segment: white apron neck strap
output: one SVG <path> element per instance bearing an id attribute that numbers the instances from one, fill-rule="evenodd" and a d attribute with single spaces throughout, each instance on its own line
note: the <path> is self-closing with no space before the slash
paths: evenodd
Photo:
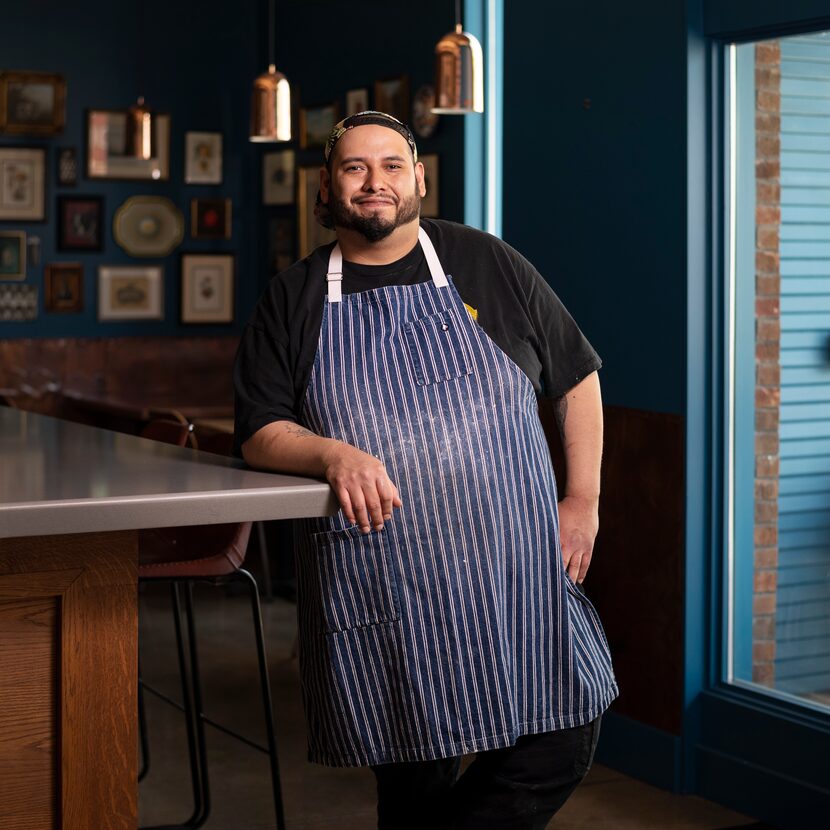
<path id="1" fill-rule="evenodd" d="M 420 226 L 419 231 L 419 240 L 432 276 L 433 282 L 437 288 L 448 286 L 448 281 L 435 250 L 433 243 L 424 229 Z"/>
<path id="2" fill-rule="evenodd" d="M 333 249 L 330 255 L 327 276 L 328 301 L 332 303 L 341 301 L 342 297 L 341 285 L 342 281 L 343 259 L 339 243 Z M 419 228 L 419 240 L 426 259 L 435 287 L 446 287 L 448 282 L 430 238 L 423 228 Z"/>
<path id="3" fill-rule="evenodd" d="M 327 275 L 328 299 L 330 303 L 340 302 L 342 295 L 341 289 L 343 264 L 343 259 L 341 250 L 339 244 L 335 244 L 330 256 Z"/>

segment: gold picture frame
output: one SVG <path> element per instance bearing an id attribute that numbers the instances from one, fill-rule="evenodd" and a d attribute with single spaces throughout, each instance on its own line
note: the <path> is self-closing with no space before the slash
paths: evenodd
<path id="1" fill-rule="evenodd" d="M 303 258 L 317 247 L 327 244 L 336 238 L 334 231 L 325 228 L 317 222 L 313 212 L 319 187 L 320 166 L 307 166 L 298 168 L 298 239 L 299 257 Z"/>
<path id="2" fill-rule="evenodd" d="M 31 148 L 7 146 L 0 148 L 0 221 L 43 221 L 45 217 L 45 150 L 41 148 Z"/>
<path id="3" fill-rule="evenodd" d="M 63 77 L 56 74 L 26 71 L 2 71 L 0 75 L 0 132 L 8 134 L 34 136 L 54 135 L 63 131 L 65 121 L 66 82 Z"/>
<path id="4" fill-rule="evenodd" d="M 0 231 L 0 281 L 14 280 L 18 281 L 26 279 L 26 262 L 27 258 L 26 235 L 25 231 L 8 230 L 10 231 Z"/>
<path id="5" fill-rule="evenodd" d="M 133 266 L 112 265 L 98 267 L 98 321 L 155 320 L 164 320 L 164 311 L 163 268 L 159 266 Z"/>
<path id="6" fill-rule="evenodd" d="M 217 324 L 232 323 L 234 318 L 234 282 L 235 258 L 233 254 L 189 254 L 181 254 L 181 322 L 187 324 Z"/>

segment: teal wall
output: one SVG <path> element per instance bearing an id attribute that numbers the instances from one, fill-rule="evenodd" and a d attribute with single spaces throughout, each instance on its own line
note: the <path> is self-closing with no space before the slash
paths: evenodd
<path id="1" fill-rule="evenodd" d="M 556 290 L 605 361 L 601 375 L 606 403 L 671 413 L 683 413 L 685 396 L 686 267 L 685 209 L 686 201 L 686 31 L 683 4 L 648 0 L 624 4 L 606 0 L 545 5 L 527 0 L 505 3 L 504 154 L 504 238 L 529 258 Z"/>
<path id="2" fill-rule="evenodd" d="M 267 4 L 258 0 L 187 2 L 142 1 L 143 25 L 138 12 L 139 5 L 88 0 L 73 5 L 52 0 L 32 0 L 4 9 L 2 68 L 56 72 L 67 80 L 67 122 L 63 133 L 52 138 L 18 138 L 0 134 L 0 146 L 43 146 L 47 152 L 46 222 L 34 223 L 0 222 L 0 229 L 19 229 L 41 238 L 41 264 L 29 267 L 27 283 L 40 287 L 40 317 L 34 322 L 0 324 L 0 338 L 235 334 L 240 331 L 269 275 L 266 233 L 270 219 L 283 214 L 294 216 L 294 208 L 261 207 L 261 156 L 280 145 L 251 145 L 247 139 L 251 80 L 267 67 Z M 292 83 L 298 103 L 307 106 L 338 100 L 342 108 L 346 89 L 372 85 L 375 79 L 409 73 L 412 91 L 432 81 L 434 45 L 453 24 L 453 4 L 429 0 L 414 15 L 410 6 L 363 0 L 346 5 L 332 0 L 281 0 L 277 4 L 277 64 Z M 85 158 L 85 109 L 94 108 L 126 109 L 138 95 L 140 56 L 143 55 L 144 96 L 156 110 L 171 114 L 171 176 L 169 182 L 119 182 L 81 179 L 76 187 L 56 188 L 55 167 L 58 147 L 75 146 L 82 169 Z M 237 257 L 236 320 L 227 326 L 184 326 L 179 323 L 179 258 L 181 252 L 230 251 Z M 116 208 L 135 193 L 168 196 L 184 214 L 187 231 L 181 248 L 165 259 L 131 259 L 112 239 L 111 224 Z M 97 322 L 97 267 L 102 264 L 144 264 L 163 264 L 165 273 L 165 321 L 104 323 Z M 56 197 L 60 195 L 103 195 L 106 223 L 104 251 L 97 253 L 56 251 Z M 419 143 L 422 152 L 439 152 L 442 216 L 463 219 L 463 119 L 444 116 L 434 137 Z M 192 130 L 222 131 L 224 138 L 224 183 L 219 186 L 188 186 L 183 183 L 184 132 Z M 45 263 L 78 260 L 84 265 L 85 308 L 82 314 L 45 314 L 42 288 Z M 189 238 L 189 201 L 196 196 L 224 196 L 233 199 L 233 239 L 215 242 Z M 318 163 L 320 152 L 298 151 L 298 164 Z"/>

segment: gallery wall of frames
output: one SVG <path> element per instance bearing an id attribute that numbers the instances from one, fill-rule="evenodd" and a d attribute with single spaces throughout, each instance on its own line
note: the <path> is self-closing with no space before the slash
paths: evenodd
<path id="1" fill-rule="evenodd" d="M 247 140 L 251 80 L 261 71 L 267 44 L 264 7 L 254 0 L 241 0 L 233 5 L 207 0 L 193 17 L 191 4 L 150 1 L 135 8 L 93 0 L 74 8 L 48 0 L 37 5 L 20 4 L 6 14 L 4 31 L 9 35 L 0 66 L 0 338 L 238 334 L 269 276 L 333 237 L 312 219 L 323 142 L 331 126 L 346 114 L 367 107 L 384 109 L 414 125 L 429 183 L 423 214 L 459 220 L 463 217 L 463 119 L 428 116 L 433 41 L 448 27 L 446 3 L 434 3 L 436 14 L 412 21 L 404 9 L 390 9 L 378 20 L 377 5 L 367 1 L 345 9 L 330 0 L 277 3 L 277 60 L 293 86 L 293 137 L 287 144 L 252 144 Z M 140 160 L 125 153 L 125 113 L 140 95 L 154 114 L 152 157 Z"/>

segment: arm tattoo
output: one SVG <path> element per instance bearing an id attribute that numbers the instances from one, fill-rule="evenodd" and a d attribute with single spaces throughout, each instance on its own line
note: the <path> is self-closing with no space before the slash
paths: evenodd
<path id="1" fill-rule="evenodd" d="M 568 406 L 567 393 L 555 401 L 555 415 L 557 426 L 560 434 L 564 439 L 564 431 L 565 421 L 567 416 Z"/>
<path id="2" fill-rule="evenodd" d="M 286 427 L 286 432 L 290 434 L 295 436 L 302 437 L 315 436 L 315 434 L 309 430 L 297 424 L 292 424 Z"/>

